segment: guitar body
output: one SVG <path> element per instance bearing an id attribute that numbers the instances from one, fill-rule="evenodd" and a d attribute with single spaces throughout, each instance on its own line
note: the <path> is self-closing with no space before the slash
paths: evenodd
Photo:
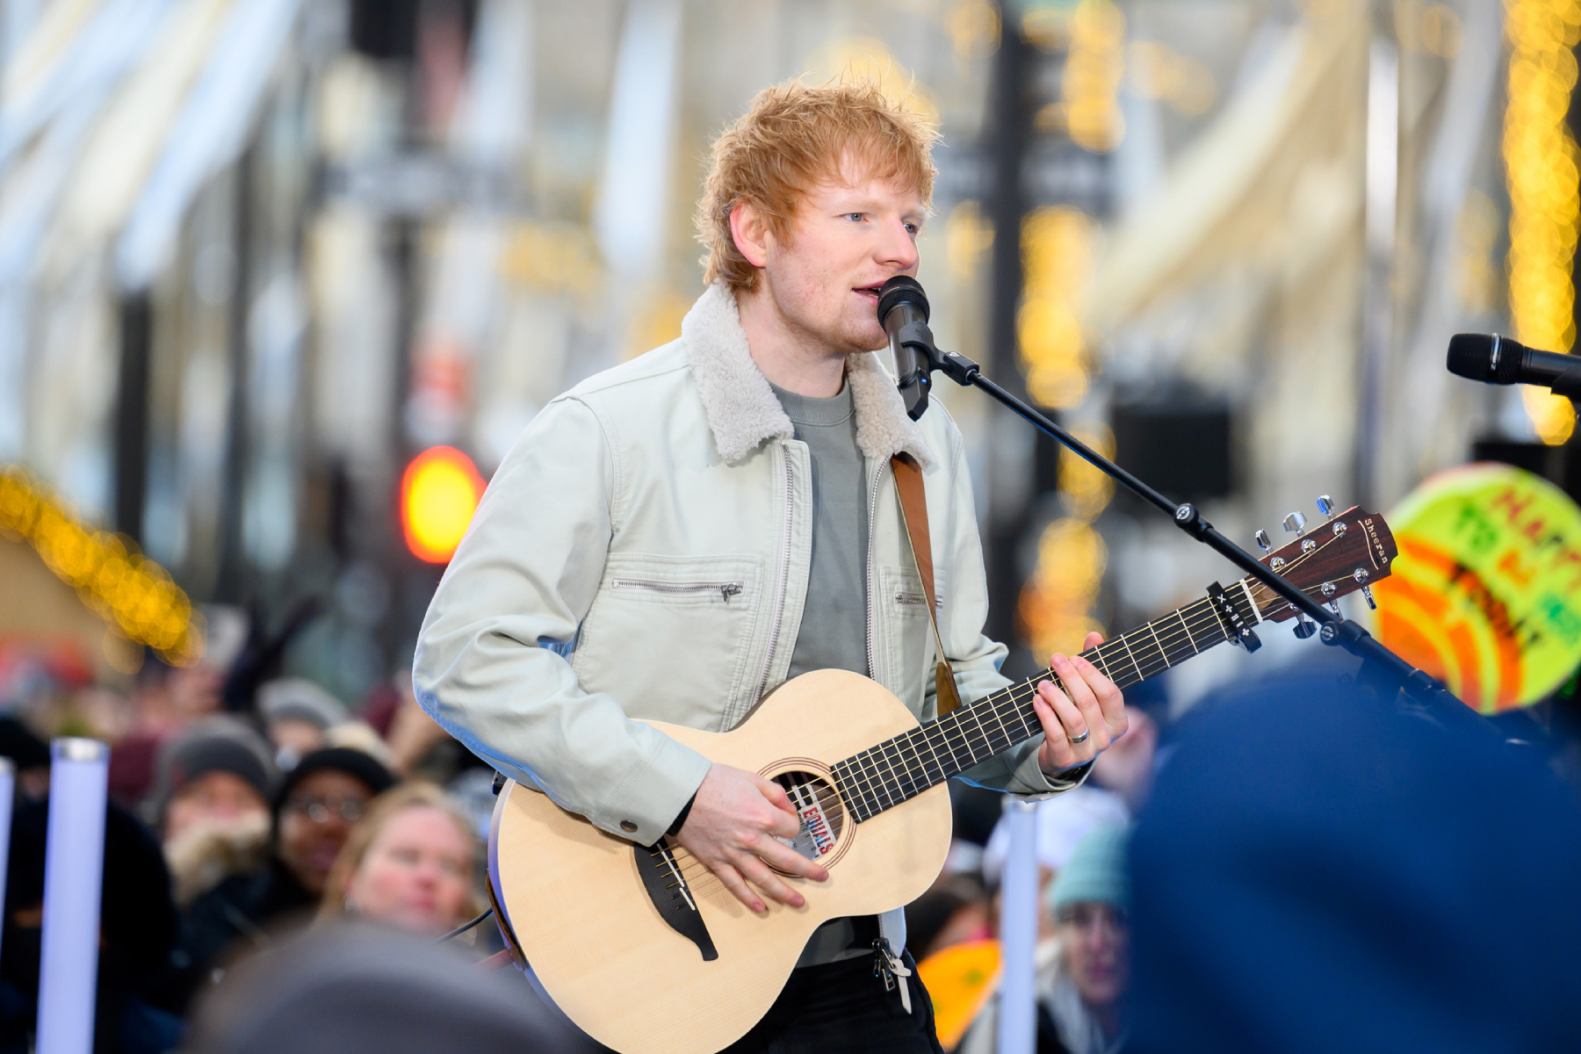
<path id="1" fill-rule="evenodd" d="M 499 794 L 490 839 L 490 873 L 503 922 L 549 995 L 587 1034 L 623 1054 L 710 1054 L 734 1042 L 758 1021 L 777 998 L 813 930 L 830 918 L 876 914 L 904 905 L 926 891 L 942 868 L 950 840 L 951 814 L 947 787 L 942 783 L 859 824 L 848 818 L 828 779 L 830 765 L 919 724 L 895 696 L 872 680 L 850 672 L 827 669 L 803 675 L 777 688 L 736 730 L 714 733 L 655 723 L 662 731 L 717 762 L 775 777 L 804 783 L 822 801 L 818 859 L 831 874 L 826 884 L 788 878 L 807 899 L 799 911 L 769 901 L 765 917 L 753 915 L 700 864 L 679 850 L 674 856 L 717 957 L 707 962 L 699 945 L 666 922 L 640 871 L 649 854 L 558 807 L 542 792 L 510 782 Z"/>

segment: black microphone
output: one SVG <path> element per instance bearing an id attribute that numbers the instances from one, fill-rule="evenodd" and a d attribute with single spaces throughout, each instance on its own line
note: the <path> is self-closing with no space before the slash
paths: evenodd
<path id="1" fill-rule="evenodd" d="M 931 380 L 933 337 L 927 325 L 930 315 L 928 300 L 920 284 L 909 276 L 897 275 L 886 281 L 881 289 L 877 304 L 877 317 L 889 336 L 896 372 L 898 388 L 905 402 L 908 416 L 915 420 L 925 412 Z"/>
<path id="2" fill-rule="evenodd" d="M 1556 394 L 1574 399 L 1581 396 L 1581 357 L 1534 350 L 1497 334 L 1457 334 L 1448 342 L 1447 369 L 1455 375 L 1492 384 L 1531 384 L 1550 388 Z"/>

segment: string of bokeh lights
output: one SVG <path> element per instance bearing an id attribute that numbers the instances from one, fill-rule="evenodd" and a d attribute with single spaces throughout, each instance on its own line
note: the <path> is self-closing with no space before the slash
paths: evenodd
<path id="1" fill-rule="evenodd" d="M 1573 266 L 1581 217 L 1581 172 L 1577 144 L 1566 123 L 1577 78 L 1577 62 L 1573 49 L 1581 38 L 1581 0 L 1507 0 L 1505 29 L 1510 49 L 1502 148 L 1510 199 L 1508 272 L 1509 308 L 1517 339 L 1530 346 L 1568 353 L 1575 343 Z M 1569 400 L 1526 386 L 1521 397 L 1543 442 L 1556 445 L 1567 441 L 1575 426 L 1575 414 Z"/>
<path id="2" fill-rule="evenodd" d="M 84 524 L 63 501 L 15 466 L 0 469 L 0 534 L 31 544 L 52 572 L 77 590 L 83 600 L 131 641 L 152 647 L 166 662 L 189 666 L 201 655 L 201 635 L 190 599 L 159 565 L 143 556 L 128 539 Z"/>

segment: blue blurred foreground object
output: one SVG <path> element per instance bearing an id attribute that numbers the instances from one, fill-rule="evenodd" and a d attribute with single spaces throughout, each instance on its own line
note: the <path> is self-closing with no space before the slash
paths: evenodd
<path id="1" fill-rule="evenodd" d="M 1573 797 L 1532 751 L 1503 744 L 1489 726 L 1448 713 L 1432 719 L 1335 683 L 1305 679 L 1225 701 L 1186 733 L 1132 839 L 1134 1008 L 1131 1051 L 1361 1051 L 1508 1052 L 1576 1050 L 1581 1039 L 1581 818 Z"/>
<path id="2" fill-rule="evenodd" d="M 349 1051 L 376 1051 L 380 1054 L 428 1054 L 443 1051 L 585 1054 L 602 1050 L 539 996 L 523 976 L 512 969 L 483 971 L 453 951 L 416 936 L 363 923 L 342 922 L 323 926 L 293 941 L 275 946 L 238 966 L 200 1006 L 187 1054 L 345 1054 Z"/>

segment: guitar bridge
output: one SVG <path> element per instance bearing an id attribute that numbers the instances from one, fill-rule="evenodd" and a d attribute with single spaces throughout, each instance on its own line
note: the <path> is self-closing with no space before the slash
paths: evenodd
<path id="1" fill-rule="evenodd" d="M 692 893 L 670 847 L 662 842 L 654 846 L 634 846 L 638 872 L 651 901 L 662 919 L 670 928 L 696 945 L 705 961 L 713 961 L 719 957 Z"/>

